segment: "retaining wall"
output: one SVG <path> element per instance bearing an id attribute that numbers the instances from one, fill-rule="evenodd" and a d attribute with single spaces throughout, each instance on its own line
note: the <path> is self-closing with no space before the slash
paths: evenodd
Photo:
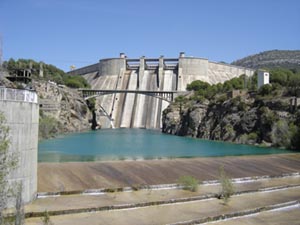
<path id="1" fill-rule="evenodd" d="M 10 172 L 8 182 L 14 186 L 18 182 L 22 182 L 23 188 L 22 195 L 24 203 L 27 203 L 31 201 L 35 198 L 37 190 L 37 163 L 38 141 L 39 111 L 39 106 L 37 102 L 37 97 L 35 92 L 29 92 L 33 98 L 28 100 L 19 98 L 20 99 L 15 100 L 14 96 L 4 98 L 4 95 L 0 96 L 0 110 L 4 115 L 6 120 L 6 124 L 9 128 L 9 137 L 10 141 L 9 152 L 12 152 L 16 154 L 18 158 L 18 165 L 16 169 Z M 20 96 L 27 91 L 17 90 L 14 92 Z M 15 202 L 12 198 L 9 201 L 9 206 L 13 206 Z M 15 90 L 13 89 L 7 89 L 5 90 Z M 1 89 L 2 92 L 6 89 Z"/>

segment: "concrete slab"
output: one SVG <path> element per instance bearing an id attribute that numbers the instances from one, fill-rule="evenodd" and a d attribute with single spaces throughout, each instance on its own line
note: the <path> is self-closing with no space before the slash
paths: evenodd
<path id="1" fill-rule="evenodd" d="M 228 205 L 223 205 L 220 200 L 214 199 L 190 202 L 155 206 L 140 208 L 136 208 L 124 210 L 117 210 L 89 213 L 85 213 L 57 216 L 52 216 L 51 219 L 53 223 L 57 225 L 66 224 L 70 224 L 74 225 L 79 224 L 104 224 L 108 225 L 113 224 L 159 224 L 168 224 L 182 221 L 186 221 L 219 215 L 262 207 L 266 206 L 295 200 L 300 198 L 300 187 L 292 188 L 267 192 L 245 194 L 232 197 Z M 41 220 L 38 218 L 26 219 L 26 224 L 39 224 Z"/>

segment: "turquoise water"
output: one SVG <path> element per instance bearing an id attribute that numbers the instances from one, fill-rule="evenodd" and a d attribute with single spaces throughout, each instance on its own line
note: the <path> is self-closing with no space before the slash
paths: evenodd
<path id="1" fill-rule="evenodd" d="M 56 162 L 79 161 L 128 160 L 150 159 L 173 158 L 208 157 L 217 156 L 250 155 L 271 154 L 286 153 L 289 151 L 271 148 L 263 148 L 252 146 L 227 143 L 175 136 L 164 134 L 158 131 L 147 130 L 143 129 L 104 129 L 97 131 L 93 131 L 82 133 L 76 133 L 63 136 L 54 139 L 44 140 L 39 143 L 39 147 L 38 158 L 39 162 Z"/>

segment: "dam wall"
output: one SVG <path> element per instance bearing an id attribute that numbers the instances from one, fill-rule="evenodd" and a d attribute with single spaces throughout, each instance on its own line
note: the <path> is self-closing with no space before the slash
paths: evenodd
<path id="1" fill-rule="evenodd" d="M 82 75 L 90 73 L 97 72 L 99 71 L 99 63 L 98 63 L 91 65 L 77 69 L 73 70 L 67 73 L 70 75 Z"/>
<path id="2" fill-rule="evenodd" d="M 9 139 L 10 143 L 9 148 L 9 153 L 12 153 L 16 155 L 18 160 L 17 168 L 10 172 L 8 178 L 8 182 L 15 188 L 17 183 L 22 183 L 23 187 L 22 194 L 24 204 L 31 201 L 36 197 L 37 187 L 37 169 L 38 137 L 39 115 L 39 105 L 37 99 L 37 95 L 34 91 L 12 89 L 0 87 L 0 110 L 4 115 L 6 120 L 5 125 L 9 127 Z M 12 199 L 9 200 L 9 206 L 15 205 L 15 201 Z"/>
<path id="3" fill-rule="evenodd" d="M 211 62 L 207 59 L 191 57 L 186 57 L 182 54 L 177 58 L 165 58 L 162 56 L 158 58 L 150 58 L 142 57 L 138 59 L 129 59 L 121 53 L 120 58 L 104 59 L 99 61 L 97 70 L 95 65 L 93 65 L 94 70 L 90 69 L 88 73 L 83 74 L 81 69 L 72 71 L 72 75 L 77 71 L 79 75 L 83 75 L 87 81 L 91 84 L 93 90 L 137 90 L 160 91 L 185 91 L 187 85 L 193 81 L 198 80 L 206 81 L 211 84 L 222 83 L 232 78 L 245 74 L 249 76 L 253 75 L 254 70 L 221 63 Z M 97 117 L 103 128 L 116 127 L 161 129 L 161 116 L 164 109 L 168 106 L 169 102 L 149 96 L 133 93 L 115 93 L 113 94 L 100 96 L 96 98 L 96 108 L 101 110 L 97 113 Z"/>

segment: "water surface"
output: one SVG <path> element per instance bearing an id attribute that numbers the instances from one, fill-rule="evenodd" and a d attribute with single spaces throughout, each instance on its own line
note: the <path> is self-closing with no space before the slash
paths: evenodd
<path id="1" fill-rule="evenodd" d="M 39 146 L 38 158 L 39 162 L 56 162 L 79 161 L 128 160 L 153 159 L 170 158 L 210 157 L 217 156 L 255 155 L 286 153 L 290 151 L 271 148 L 264 148 L 252 146 L 197 139 L 164 134 L 159 131 L 140 129 L 104 129 L 102 130 L 70 134 L 52 139 L 40 141 Z"/>

